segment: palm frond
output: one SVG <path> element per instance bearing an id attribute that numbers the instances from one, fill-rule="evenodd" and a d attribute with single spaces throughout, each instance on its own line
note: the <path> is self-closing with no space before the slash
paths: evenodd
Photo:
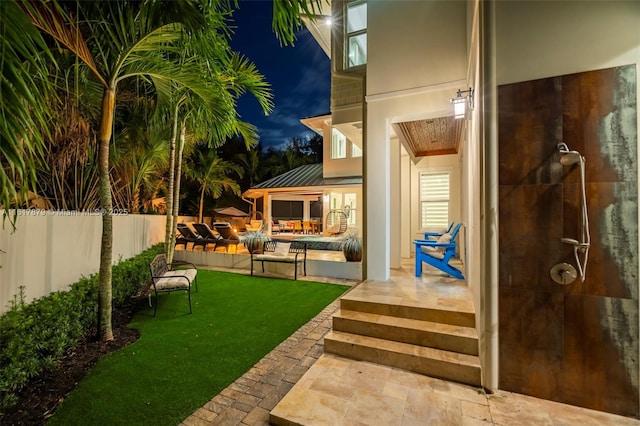
<path id="1" fill-rule="evenodd" d="M 49 73 L 47 63 L 55 63 L 44 40 L 36 28 L 32 25 L 20 4 L 12 2 L 0 2 L 0 15 L 3 21 L 0 27 L 0 47 L 2 54 L 0 65 L 0 205 L 8 208 L 15 202 L 19 201 L 19 194 L 34 186 L 34 159 L 42 152 L 43 140 L 41 129 L 45 129 L 48 121 L 47 98 L 53 94 L 48 79 Z M 11 223 L 16 218 L 12 216 Z"/>
<path id="2" fill-rule="evenodd" d="M 304 16 L 314 19 L 321 9 L 322 0 L 273 0 L 273 12 L 272 27 L 276 36 L 283 45 L 293 45 L 296 38 L 295 34 L 298 29 L 302 27 L 302 22 L 301 17 Z"/>
<path id="3" fill-rule="evenodd" d="M 266 116 L 274 109 L 273 99 L 273 95 L 271 91 L 271 86 L 259 72 L 255 64 L 241 54 L 233 52 L 226 74 L 228 79 L 229 89 L 235 92 L 239 96 L 247 92 L 253 95 L 259 103 Z"/>
<path id="4" fill-rule="evenodd" d="M 46 34 L 48 34 L 72 52 L 90 68 L 101 83 L 106 86 L 106 82 L 95 63 L 94 59 L 73 16 L 58 6 L 57 2 L 24 1 L 19 4 L 26 15 L 27 15 L 33 24 Z"/>

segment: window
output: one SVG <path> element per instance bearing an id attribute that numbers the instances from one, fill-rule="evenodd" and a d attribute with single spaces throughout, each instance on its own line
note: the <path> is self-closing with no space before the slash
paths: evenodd
<path id="1" fill-rule="evenodd" d="M 357 198 L 355 193 L 344 193 L 344 206 L 343 210 L 347 218 L 347 222 L 349 226 L 356 226 L 356 200 Z"/>
<path id="2" fill-rule="evenodd" d="M 351 157 L 354 158 L 358 157 L 362 157 L 362 149 L 356 144 L 352 142 Z"/>
<path id="3" fill-rule="evenodd" d="M 331 159 L 339 159 L 346 158 L 346 143 L 347 141 L 345 135 L 335 128 L 333 128 L 332 131 L 331 154 Z"/>
<path id="4" fill-rule="evenodd" d="M 348 3 L 346 14 L 346 68 L 350 68 L 366 64 L 367 60 L 367 3 L 363 1 Z"/>
<path id="5" fill-rule="evenodd" d="M 421 216 L 421 221 L 420 225 L 422 229 L 438 229 L 447 228 L 449 221 L 449 194 L 450 190 L 449 185 L 449 173 L 420 173 L 420 194 Z"/>

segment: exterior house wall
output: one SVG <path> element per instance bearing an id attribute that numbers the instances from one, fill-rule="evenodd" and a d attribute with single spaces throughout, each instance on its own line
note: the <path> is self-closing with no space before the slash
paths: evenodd
<path id="1" fill-rule="evenodd" d="M 639 397 L 640 369 L 639 365 L 638 210 L 638 82 L 640 55 L 640 3 L 636 2 L 496 2 L 496 62 L 499 93 L 499 307 L 500 388 L 634 417 L 640 416 Z M 548 269 L 559 261 L 576 265 L 571 248 L 560 242 L 560 238 L 579 236 L 580 177 L 578 167 L 560 166 L 555 144 L 562 141 L 585 156 L 591 246 L 586 278 L 564 286 L 552 282 Z"/>
<path id="2" fill-rule="evenodd" d="M 68 215 L 54 211 L 36 210 L 23 210 L 24 215 L 18 217 L 15 232 L 8 225 L 0 230 L 0 313 L 7 310 L 9 301 L 18 293 L 20 285 L 25 287 L 25 298 L 27 302 L 47 295 L 52 292 L 65 290 L 82 276 L 88 276 L 97 272 L 99 268 L 102 219 L 100 215 Z M 166 217 L 162 215 L 128 215 L 113 217 L 113 259 L 114 263 L 134 256 L 155 244 L 164 241 Z"/>
<path id="3" fill-rule="evenodd" d="M 362 176 L 362 157 L 351 158 L 351 142 L 348 140 L 347 149 L 347 157 L 340 159 L 332 159 L 331 156 L 332 133 L 331 131 L 332 127 L 326 124 L 323 128 L 323 178 Z"/>
<path id="4" fill-rule="evenodd" d="M 466 16 L 466 2 L 420 1 L 370 1 L 368 5 L 368 28 L 367 95 L 387 93 L 444 83 L 466 78 L 467 63 Z"/>
<path id="5" fill-rule="evenodd" d="M 461 180 L 460 159 L 459 155 L 439 155 L 435 156 L 422 157 L 416 164 L 411 164 L 411 169 L 410 173 L 411 177 L 411 225 L 410 232 L 412 239 L 423 238 L 423 233 L 429 229 L 422 229 L 420 225 L 421 216 L 420 207 L 420 186 L 419 177 L 421 173 L 428 172 L 450 172 L 450 212 L 449 222 L 454 221 L 459 222 L 461 219 L 461 210 L 460 212 L 462 194 L 461 189 Z M 410 244 L 412 253 L 416 247 Z M 461 232 L 461 236 L 465 233 Z"/>
<path id="6" fill-rule="evenodd" d="M 359 107 L 361 103 L 363 95 L 363 83 L 362 79 L 339 77 L 332 78 L 331 84 L 331 105 L 333 109 L 341 107 L 350 106 L 355 104 Z M 340 124 L 342 121 L 337 120 L 334 124 Z"/>
<path id="7" fill-rule="evenodd" d="M 397 259 L 391 260 L 391 256 L 399 256 L 400 252 L 390 252 L 391 224 L 402 215 L 400 204 L 391 205 L 390 125 L 397 122 L 451 115 L 450 99 L 456 90 L 466 85 L 467 54 L 466 27 L 466 5 L 462 2 L 419 1 L 400 1 L 396 2 L 368 2 L 368 54 L 366 99 L 367 103 L 365 172 L 367 213 L 366 250 L 367 255 L 366 278 L 388 280 L 390 266 L 397 263 Z"/>

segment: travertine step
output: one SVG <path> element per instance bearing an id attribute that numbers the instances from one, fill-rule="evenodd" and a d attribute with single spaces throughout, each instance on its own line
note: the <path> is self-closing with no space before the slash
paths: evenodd
<path id="1" fill-rule="evenodd" d="M 471 355 L 478 355 L 478 341 L 477 332 L 475 328 L 446 324 L 361 312 L 357 312 L 341 309 L 333 317 L 333 330 L 405 343 Z"/>
<path id="2" fill-rule="evenodd" d="M 462 311 L 423 307 L 425 306 L 416 306 L 367 301 L 368 300 L 350 299 L 348 294 L 341 299 L 341 309 L 346 310 L 376 314 L 394 317 L 404 318 L 467 327 L 475 327 L 475 313 Z"/>
<path id="3" fill-rule="evenodd" d="M 411 371 L 430 376 L 477 386 L 481 386 L 481 373 L 479 357 L 470 355 L 371 337 L 352 334 L 339 331 L 330 331 L 324 338 L 324 349 L 326 353 L 331 353 L 353 359 L 367 361 Z"/>

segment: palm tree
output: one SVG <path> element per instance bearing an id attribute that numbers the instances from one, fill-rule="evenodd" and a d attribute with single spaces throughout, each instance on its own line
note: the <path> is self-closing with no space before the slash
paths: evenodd
<path id="1" fill-rule="evenodd" d="M 117 89 L 120 82 L 130 78 L 151 77 L 159 98 L 172 81 L 187 87 L 204 99 L 209 99 L 208 87 L 202 83 L 198 66 L 194 60 L 178 64 L 167 59 L 180 52 L 180 42 L 185 35 L 185 31 L 197 31 L 205 26 L 204 16 L 200 2 L 193 0 L 184 0 L 180 2 L 144 0 L 140 2 L 79 2 L 71 8 L 80 14 L 75 19 L 56 2 L 36 3 L 32 7 L 23 9 L 34 24 L 76 55 L 92 72 L 94 77 L 103 87 L 98 143 L 99 191 L 103 223 L 99 274 L 98 319 L 98 334 L 102 340 L 113 340 L 113 334 L 111 325 L 112 301 L 111 275 L 113 234 L 112 225 L 112 198 L 109 171 L 110 171 L 109 154 Z"/>
<path id="2" fill-rule="evenodd" d="M 224 160 L 218 156 L 214 150 L 203 147 L 195 152 L 193 158 L 185 166 L 185 172 L 186 176 L 195 181 L 200 185 L 199 217 L 199 222 L 203 221 L 204 199 L 206 194 L 210 195 L 215 199 L 219 198 L 224 191 L 230 191 L 237 195 L 240 195 L 240 186 L 235 179 L 231 177 L 232 173 L 242 178 L 242 168 L 235 164 Z"/>
<path id="3" fill-rule="evenodd" d="M 199 1 L 195 0 L 170 1 L 164 0 L 85 2 L 78 0 L 61 3 L 57 1 L 42 1 L 0 2 L 3 22 L 0 43 L 3 49 L 2 76 L 2 99 L 0 103 L 3 115 L 0 133 L 3 142 L 0 146 L 0 203 L 7 206 L 17 198 L 14 182 L 22 185 L 32 179 L 34 166 L 23 160 L 40 149 L 42 142 L 34 133 L 37 128 L 46 128 L 46 107 L 42 91 L 35 90 L 37 78 L 30 76 L 46 74 L 41 52 L 48 52 L 43 40 L 24 19 L 25 14 L 31 23 L 71 52 L 90 70 L 94 78 L 103 88 L 98 136 L 99 197 L 103 214 L 98 301 L 98 334 L 102 340 L 112 340 L 111 315 L 112 214 L 109 154 L 118 84 L 129 78 L 145 78 L 153 83 L 159 101 L 170 96 L 167 90 L 173 82 L 188 88 L 204 100 L 210 99 L 211 91 L 201 78 L 201 68 L 196 56 L 178 63 L 172 60 L 181 52 L 181 42 L 185 37 L 198 35 L 202 31 L 225 31 L 226 2 L 222 0 Z M 289 0 L 274 3 L 273 30 L 285 45 L 292 43 L 295 38 L 295 28 L 301 24 L 300 14 L 313 15 L 320 0 Z M 204 13 L 219 16 L 219 26 L 211 28 L 206 24 Z M 235 90 L 234 81 L 226 81 L 231 90 Z M 11 82 L 11 90 L 4 90 L 5 82 Z M 17 10 L 16 4 L 24 15 Z"/>
<path id="4" fill-rule="evenodd" d="M 113 166 L 111 173 L 114 197 L 117 193 L 121 196 L 117 203 L 118 207 L 133 213 L 138 213 L 142 205 L 153 197 L 153 190 L 158 184 L 167 168 L 168 133 L 165 125 L 150 117 L 153 108 L 150 104 L 155 100 L 150 97 L 133 95 L 133 100 L 127 104 L 119 116 L 121 117 L 114 140 L 111 155 Z"/>
<path id="5" fill-rule="evenodd" d="M 187 127 L 189 129 L 192 141 L 205 139 L 211 147 L 218 147 L 235 134 L 240 134 L 249 147 L 257 142 L 255 127 L 240 120 L 236 111 L 237 98 L 246 93 L 253 95 L 258 101 L 265 113 L 270 112 L 273 106 L 272 97 L 269 86 L 253 64 L 247 59 L 229 49 L 226 38 L 218 33 L 208 32 L 201 36 L 188 39 L 183 48 L 184 57 L 189 58 L 197 53 L 202 65 L 202 79 L 211 87 L 211 91 L 216 94 L 215 102 L 205 104 L 200 97 L 193 95 L 188 88 L 178 88 L 174 96 L 175 101 L 172 117 L 173 122 L 171 139 L 169 188 L 167 199 L 167 220 L 165 240 L 165 248 L 168 262 L 172 261 L 175 242 L 179 204 L 182 155 L 187 139 Z"/>
<path id="6" fill-rule="evenodd" d="M 245 171 L 245 178 L 248 178 L 248 187 L 252 187 L 261 180 L 263 172 L 260 162 L 261 152 L 261 146 L 257 145 L 254 149 L 250 149 L 245 153 L 241 153 L 236 156 L 237 160 L 241 163 Z"/>

